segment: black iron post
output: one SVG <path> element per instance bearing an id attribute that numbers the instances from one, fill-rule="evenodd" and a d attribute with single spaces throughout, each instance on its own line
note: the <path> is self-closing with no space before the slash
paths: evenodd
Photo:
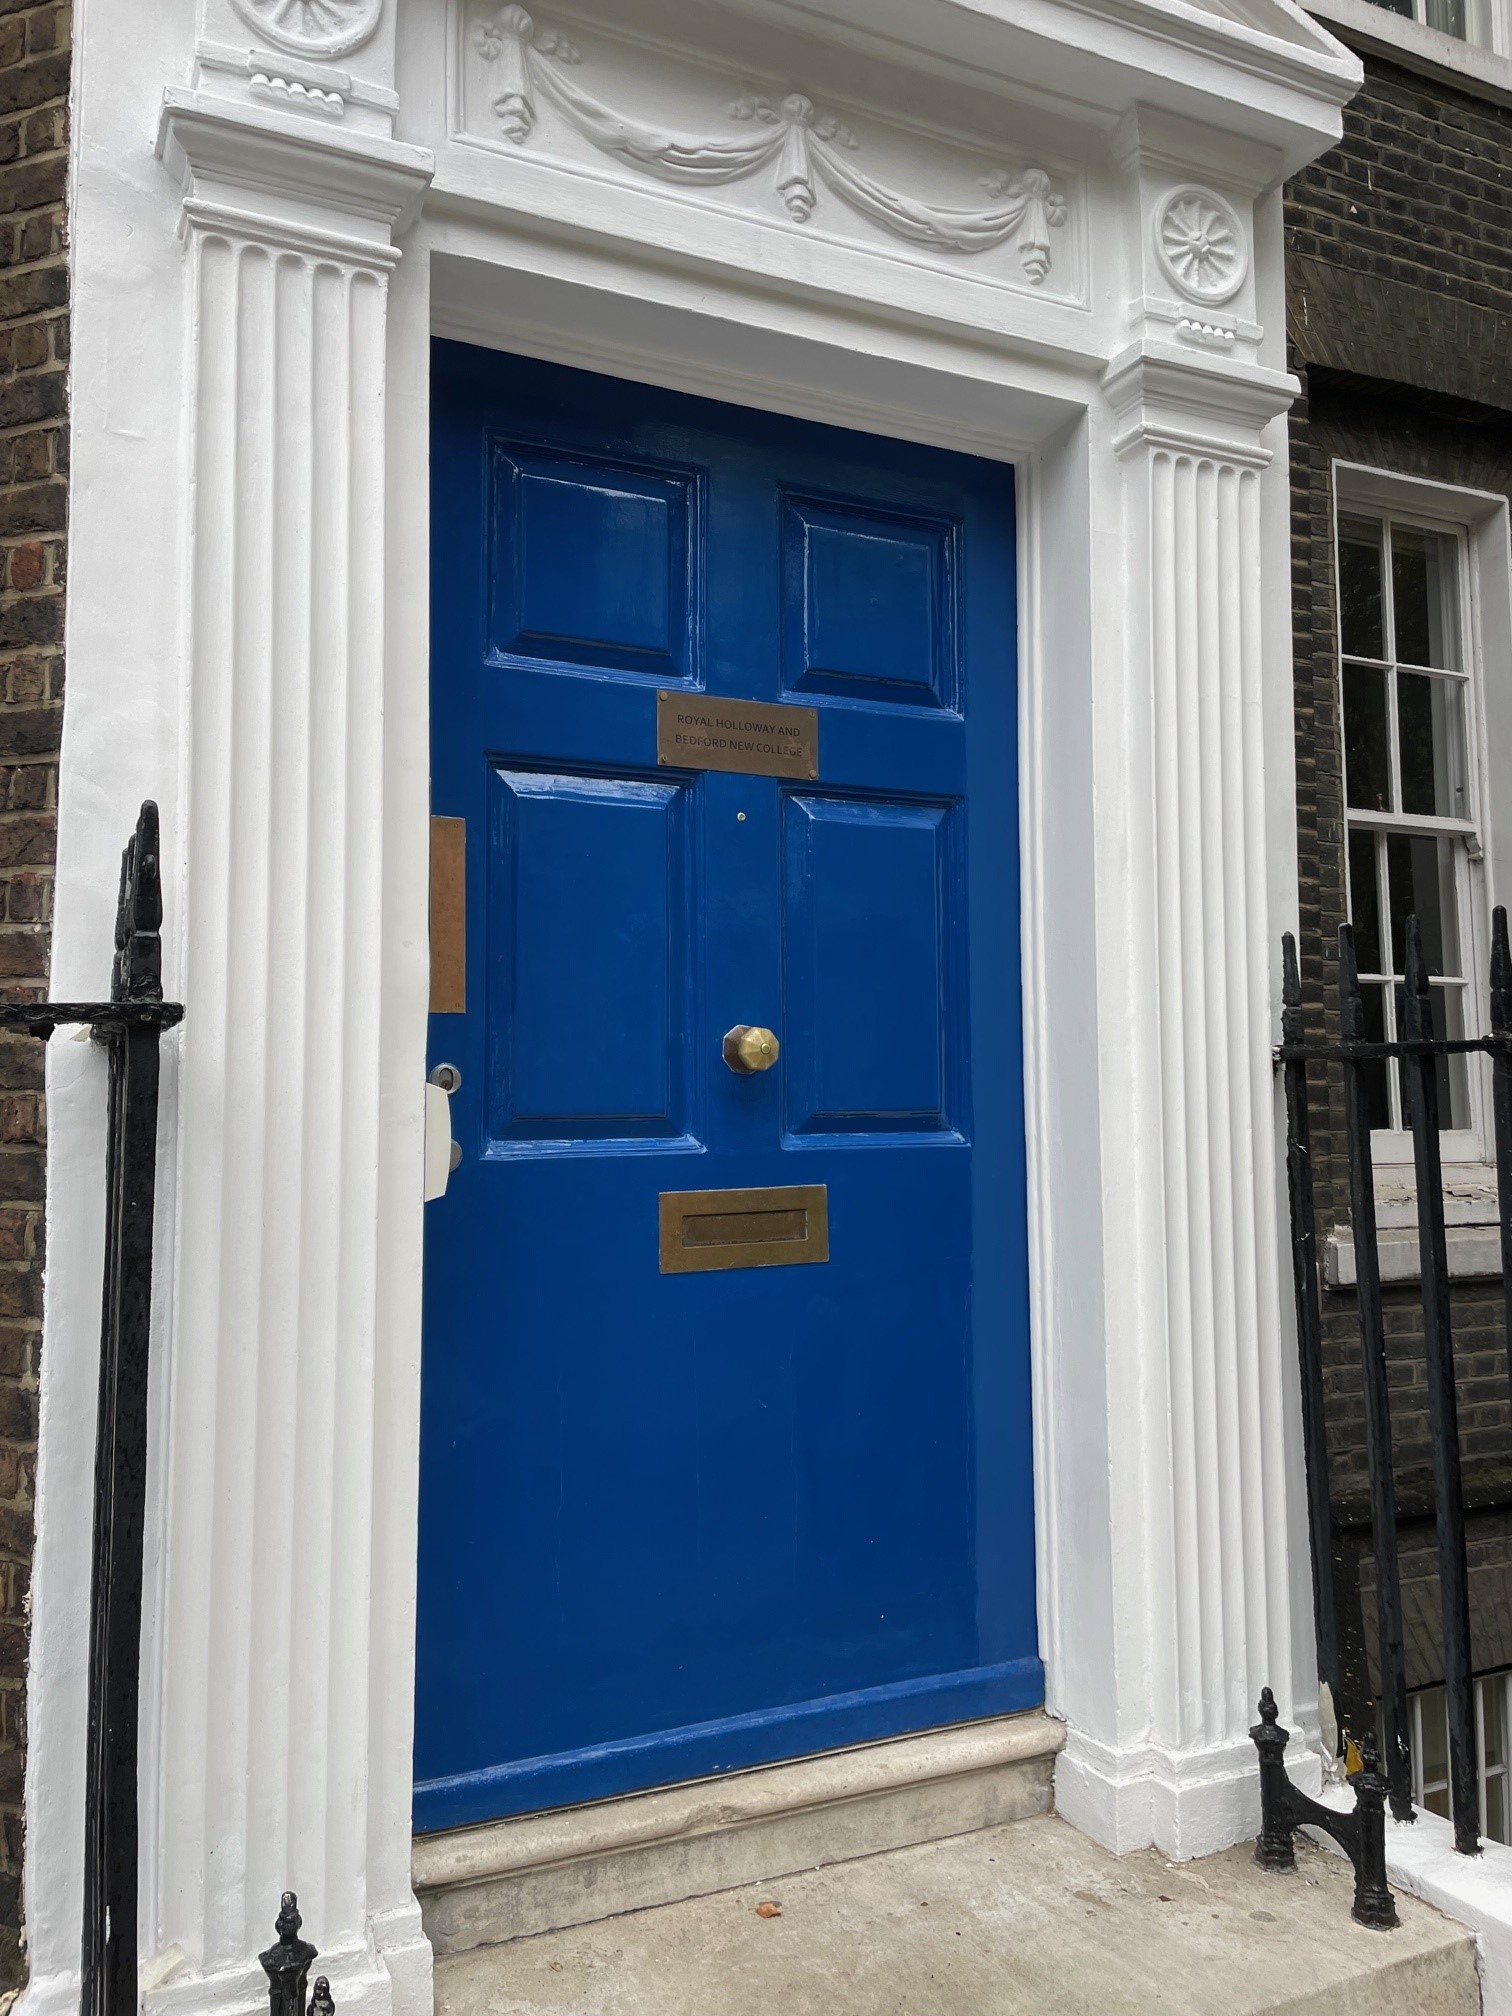
<path id="1" fill-rule="evenodd" d="M 161 1033 L 183 1019 L 183 1007 L 162 999 L 161 950 L 162 900 L 157 807 L 147 801 L 122 857 L 109 1002 L 0 1002 L 0 1029 L 17 1029 L 46 1042 L 60 1025 L 86 1024 L 108 1052 L 107 1196 L 90 1606 L 81 2016 L 135 2016 L 138 2009 L 137 1735 L 146 1489 L 151 1282 Z M 270 2016 L 306 2016 L 306 1983 L 317 1949 L 301 1939 L 297 1899 L 287 1892 L 276 1921 L 277 1943 L 259 1957 L 269 1979 Z M 310 2016 L 335 2016 L 328 1980 L 317 1978 Z"/>
<path id="2" fill-rule="evenodd" d="M 1315 1208 L 1308 1108 L 1307 1065 L 1302 1050 L 1305 1035 L 1302 994 L 1295 938 L 1288 932 L 1283 937 L 1283 994 L 1282 1037 L 1286 1052 L 1284 1078 L 1288 1120 L 1287 1167 L 1292 1231 L 1292 1252 L 1316 1634 L 1320 1677 L 1329 1687 L 1336 1716 L 1340 1711 L 1342 1689 L 1334 1587 L 1335 1529 L 1328 1472 Z"/>
<path id="3" fill-rule="evenodd" d="M 1370 1064 L 1356 1047 L 1365 1045 L 1364 1012 L 1351 926 L 1343 923 L 1338 932 L 1342 1045 L 1352 1224 L 1360 1327 L 1373 1550 L 1376 1564 L 1379 1658 L 1384 1717 L 1385 1765 L 1393 1814 L 1400 1822 L 1414 1819 L 1406 1697 L 1404 1639 L 1389 1390 L 1387 1379 L 1366 1074 Z"/>
<path id="4" fill-rule="evenodd" d="M 95 1003 L 9 1003 L 0 1005 L 0 1024 L 47 1040 L 59 1024 L 86 1023 L 108 1051 L 107 1198 L 93 1516 L 85 1789 L 85 1851 L 81 1943 L 83 2016 L 134 2016 L 138 2003 L 137 1737 L 147 1450 L 147 1393 L 161 1032 L 181 1020 L 182 1008 L 162 999 L 160 935 L 162 912 L 157 809 L 145 803 L 122 859 L 110 1001 Z"/>
<path id="5" fill-rule="evenodd" d="M 275 1924 L 277 1942 L 258 1956 L 269 1983 L 270 2016 L 306 2016 L 306 1986 L 311 1965 L 318 1955 L 317 1948 L 299 1936 L 302 1922 L 294 1892 L 284 1892 Z M 326 1986 L 323 1976 L 317 1986 L 317 2002 L 320 1988 Z"/>
<path id="6" fill-rule="evenodd" d="M 1280 1725 L 1272 1689 L 1265 1687 L 1259 1699 L 1259 1723 L 1249 1731 L 1259 1757 L 1262 1822 L 1254 1856 L 1260 1867 L 1278 1873 L 1295 1869 L 1294 1834 L 1299 1827 L 1312 1826 L 1330 1835 L 1351 1859 L 1356 1878 L 1352 1917 L 1370 1929 L 1392 1929 L 1399 1921 L 1386 1876 L 1384 1818 L 1387 1783 L 1379 1771 L 1373 1741 L 1362 1747 L 1366 1766 L 1353 1780 L 1356 1803 L 1354 1813 L 1340 1813 L 1309 1798 L 1289 1781 L 1284 1759 L 1290 1733 Z"/>
<path id="7" fill-rule="evenodd" d="M 1356 1893 L 1352 1916 L 1365 1925 L 1385 1930 L 1399 1922 L 1387 1880 L 1385 1846 L 1385 1812 L 1389 1786 L 1380 1768 L 1379 1752 L 1373 1736 L 1368 1735 L 1360 1746 L 1363 1767 L 1353 1780 L 1356 1798 L 1356 1816 L 1360 1829 L 1360 1852 L 1356 1867 Z"/>
<path id="8" fill-rule="evenodd" d="M 258 1963 L 268 1978 L 268 2016 L 304 2016 L 304 1986 L 310 1977 L 310 1967 L 317 1958 L 317 1948 L 297 1934 L 303 1921 L 298 1914 L 298 1896 L 284 1890 L 272 1928 L 278 1935 L 276 1942 L 258 1956 Z"/>
<path id="9" fill-rule="evenodd" d="M 1278 1712 L 1271 1688 L 1263 1688 L 1258 1705 L 1260 1721 L 1250 1732 L 1259 1757 L 1262 1826 L 1256 1841 L 1255 1859 L 1262 1868 L 1275 1872 L 1289 1872 L 1295 1870 L 1294 1829 L 1289 1816 L 1290 1783 L 1285 1769 L 1284 1756 L 1290 1732 L 1279 1725 Z"/>
<path id="10" fill-rule="evenodd" d="M 161 1022 L 142 1018 L 95 1031 L 109 1051 L 109 1162 L 97 1430 L 91 1606 L 83 1978 L 85 2016 L 134 2010 L 137 2000 L 137 1735 L 147 1449 L 148 1372 Z M 147 804 L 123 856 L 111 995 L 116 1003 L 161 1004 L 161 893 L 157 807 Z"/>
<path id="11" fill-rule="evenodd" d="M 277 1942 L 258 1956 L 269 1981 L 270 2016 L 306 2016 L 306 1986 L 311 1966 L 318 1955 L 318 1948 L 299 1937 L 302 1923 L 295 1892 L 284 1892 L 275 1924 Z M 334 2016 L 335 2007 L 327 1977 L 317 1976 L 308 2002 L 309 2016 Z"/>
<path id="12" fill-rule="evenodd" d="M 1469 1595 L 1439 1130 L 1437 1059 L 1430 1049 L 1414 1047 L 1433 1044 L 1429 977 L 1416 916 L 1406 922 L 1404 1072 L 1414 1145 L 1420 1268 L 1443 1624 L 1451 1793 L 1456 1849 L 1467 1854 L 1479 1852 L 1479 1807 L 1470 1630 Z"/>

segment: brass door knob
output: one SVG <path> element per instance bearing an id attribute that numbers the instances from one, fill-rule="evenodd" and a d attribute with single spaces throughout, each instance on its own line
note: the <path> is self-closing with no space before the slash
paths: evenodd
<path id="1" fill-rule="evenodd" d="M 777 1037 L 771 1030 L 760 1026 L 737 1025 L 728 1032 L 723 1041 L 723 1057 L 730 1069 L 740 1075 L 748 1075 L 770 1069 L 778 1059 L 780 1048 Z"/>

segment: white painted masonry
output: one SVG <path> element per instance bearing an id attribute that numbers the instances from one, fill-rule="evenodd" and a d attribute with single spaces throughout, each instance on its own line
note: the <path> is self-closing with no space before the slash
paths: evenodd
<path id="1" fill-rule="evenodd" d="M 1280 181 L 1332 139 L 1359 67 L 1288 0 L 568 0 L 539 12 L 466 0 L 78 0 L 74 146 L 74 480 L 54 989 L 67 997 L 102 984 L 117 851 L 144 794 L 163 808 L 167 987 L 188 1006 L 166 1068 L 143 1722 L 142 1942 L 150 2011 L 252 2008 L 279 1890 L 294 1886 L 344 2012 L 428 2010 L 431 1966 L 410 1884 L 410 1781 L 426 1024 L 428 380 L 432 333 L 953 447 L 1011 463 L 1020 485 L 1023 907 L 1042 1648 L 1067 1743 L 1056 1774 L 1060 1810 L 1110 1845 L 1201 1854 L 1253 1825 L 1250 1715 L 1268 1681 L 1293 1727 L 1316 1724 L 1305 1520 L 1277 1215 L 1273 949 L 1295 906 Z M 49 1266 L 32 1672 L 27 1895 L 34 2014 L 77 2007 L 88 1525 L 98 1319 L 102 1086 L 94 1053 L 63 1041 L 50 1058 Z M 749 144 L 748 173 L 708 173 L 711 142 Z"/>

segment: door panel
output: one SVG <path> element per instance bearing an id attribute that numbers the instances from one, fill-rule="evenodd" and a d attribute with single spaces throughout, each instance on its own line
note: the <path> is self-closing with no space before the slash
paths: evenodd
<path id="1" fill-rule="evenodd" d="M 804 794 L 786 798 L 786 847 L 783 1026 L 788 1030 L 788 1128 L 794 1133 L 951 1132 L 948 1091 L 962 1025 L 952 922 L 964 913 L 950 806 Z"/>
<path id="2" fill-rule="evenodd" d="M 490 572 L 495 588 L 493 637 L 496 651 L 643 673 L 665 684 L 687 678 L 695 486 L 692 477 L 585 458 L 532 454 L 494 442 Z M 581 564 L 589 553 L 596 556 L 592 569 Z"/>
<path id="3" fill-rule="evenodd" d="M 511 1140 L 565 1143 L 673 1137 L 685 1131 L 684 1046 L 690 930 L 686 786 L 641 780 L 504 771 L 493 772 L 487 913 L 493 937 L 487 1012 L 490 1148 Z"/>
<path id="4" fill-rule="evenodd" d="M 1035 1639 L 1019 1009 L 1012 475 L 1005 468 L 439 343 L 433 440 L 433 810 L 467 822 L 468 1012 L 432 1017 L 432 1060 L 460 1067 L 452 1124 L 463 1155 L 446 1196 L 427 1207 L 415 1807 L 421 1829 L 457 1825 L 1035 1704 L 1043 1692 Z M 826 1186 L 830 1258 L 817 1264 L 661 1273 L 662 1193 Z M 655 694 L 670 686 L 819 713 L 819 777 L 812 785 L 658 765 Z M 722 1037 L 737 1022 L 777 1031 L 777 1067 L 742 1077 L 723 1062 Z"/>
<path id="5" fill-rule="evenodd" d="M 792 495 L 784 499 L 783 594 L 785 687 L 794 694 L 829 693 L 839 698 L 955 708 L 956 644 L 953 619 L 954 526 Z"/>

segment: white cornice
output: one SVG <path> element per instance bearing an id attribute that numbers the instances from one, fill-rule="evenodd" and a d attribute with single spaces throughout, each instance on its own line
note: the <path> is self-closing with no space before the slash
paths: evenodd
<path id="1" fill-rule="evenodd" d="M 1123 116 L 1111 137 L 1110 148 L 1113 158 L 1127 172 L 1143 167 L 1183 181 L 1199 171 L 1207 181 L 1232 189 L 1256 193 L 1273 186 L 1281 172 L 1281 159 L 1275 148 L 1244 139 L 1213 125 L 1196 126 L 1142 103 Z"/>
<path id="2" fill-rule="evenodd" d="M 221 216 L 231 228 L 257 227 L 255 235 L 317 237 L 342 250 L 385 248 L 415 220 L 434 172 L 434 158 L 427 149 L 368 134 L 332 130 L 309 119 L 172 88 L 164 94 L 155 150 L 183 189 L 186 217 L 202 221 Z"/>
<path id="3" fill-rule="evenodd" d="M 904 67 L 924 67 L 1006 95 L 1039 88 L 1119 116 L 1137 103 L 1152 104 L 1185 118 L 1210 121 L 1240 138 L 1276 148 L 1285 174 L 1293 174 L 1339 134 L 1341 108 L 1358 90 L 1363 74 L 1358 58 L 1290 0 L 1233 0 L 1232 14 L 1185 0 L 726 0 L 741 13 L 852 46 Z"/>

